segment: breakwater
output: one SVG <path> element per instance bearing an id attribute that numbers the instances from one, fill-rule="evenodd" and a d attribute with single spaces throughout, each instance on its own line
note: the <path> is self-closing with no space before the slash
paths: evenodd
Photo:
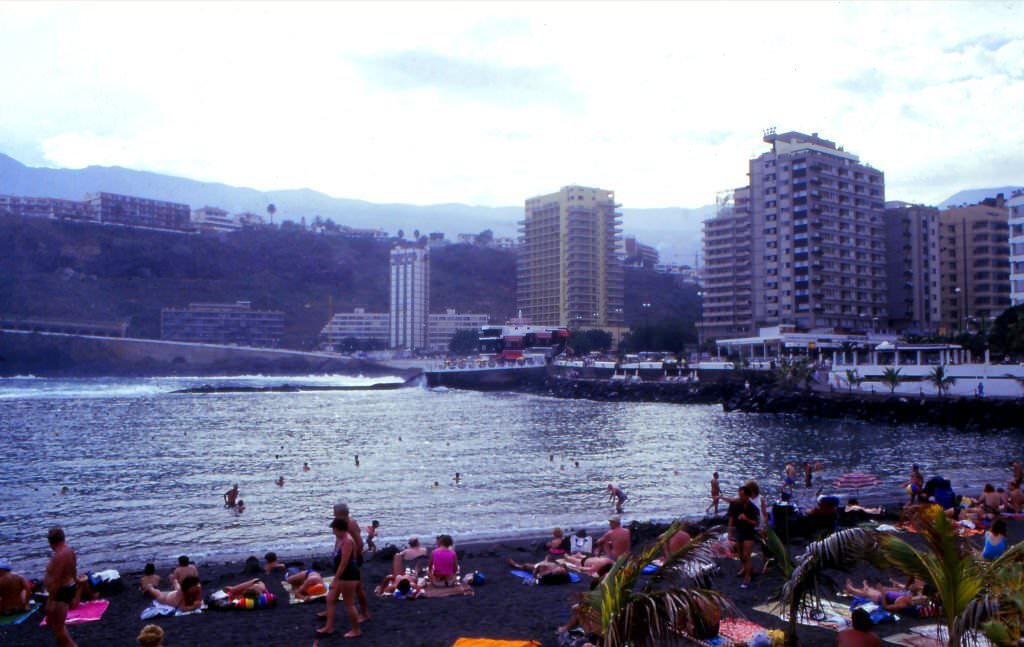
<path id="1" fill-rule="evenodd" d="M 938 398 L 858 394 L 809 390 L 788 390 L 774 385 L 771 376 L 751 371 L 743 371 L 697 382 L 637 382 L 549 377 L 544 382 L 524 387 L 522 391 L 559 398 L 574 398 L 613 402 L 655 402 L 685 404 L 721 404 L 725 411 L 739 411 L 751 413 L 796 414 L 835 419 L 848 418 L 883 424 L 930 424 L 965 429 L 1024 429 L 1024 401 L 1016 399 L 946 397 Z"/>

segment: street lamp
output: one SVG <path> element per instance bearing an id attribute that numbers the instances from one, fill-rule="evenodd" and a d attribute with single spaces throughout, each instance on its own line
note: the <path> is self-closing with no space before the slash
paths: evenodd
<path id="1" fill-rule="evenodd" d="M 644 315 L 644 319 L 645 327 L 649 327 L 649 311 L 651 307 L 651 302 L 645 302 L 641 304 Z"/>

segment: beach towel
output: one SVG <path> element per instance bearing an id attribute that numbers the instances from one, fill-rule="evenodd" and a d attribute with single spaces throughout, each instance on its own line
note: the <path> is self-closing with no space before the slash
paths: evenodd
<path id="1" fill-rule="evenodd" d="M 846 604 L 829 600 L 821 600 L 821 609 L 801 611 L 796 618 L 799 625 L 814 626 L 837 631 L 850 626 L 852 612 Z M 765 603 L 754 607 L 754 610 L 767 613 L 783 620 L 789 619 L 777 603 Z"/>
<path id="2" fill-rule="evenodd" d="M 476 594 L 471 586 L 461 584 L 451 587 L 439 587 L 429 586 L 421 590 L 423 593 L 422 597 L 429 598 L 437 598 L 461 596 L 472 596 Z"/>
<path id="3" fill-rule="evenodd" d="M 74 609 L 69 610 L 66 619 L 66 624 L 75 624 L 100 620 L 109 605 L 109 600 L 100 599 L 80 603 L 79 606 Z M 45 617 L 39 626 L 46 626 L 46 619 Z"/>
<path id="4" fill-rule="evenodd" d="M 523 640 L 498 640 L 482 638 L 459 638 L 453 643 L 452 647 L 538 647 L 541 643 L 537 641 Z"/>
<path id="5" fill-rule="evenodd" d="M 282 581 L 282 586 L 289 596 L 289 604 L 301 604 L 307 602 L 322 600 L 326 599 L 326 592 L 334 578 L 332 575 L 327 577 L 323 578 L 324 586 L 324 591 L 316 595 L 310 596 L 309 600 L 303 600 L 295 597 L 295 587 L 286 581 Z"/>
<path id="6" fill-rule="evenodd" d="M 510 573 L 521 579 L 524 584 L 534 585 L 539 584 L 539 581 L 533 577 L 532 573 L 527 571 L 516 569 L 512 569 Z M 571 583 L 577 583 L 581 580 L 578 575 L 570 570 L 568 574 Z"/>
<path id="7" fill-rule="evenodd" d="M 752 640 L 754 636 L 763 631 L 766 631 L 765 628 L 751 621 L 740 618 L 722 618 L 720 622 L 719 635 L 735 643 L 747 644 Z"/>
<path id="8" fill-rule="evenodd" d="M 29 610 L 19 613 L 4 615 L 0 615 L 0 626 L 11 626 L 20 624 L 39 609 L 42 605 L 33 600 L 29 602 L 30 606 Z"/>
<path id="9" fill-rule="evenodd" d="M 191 611 L 181 611 L 172 606 L 160 603 L 154 600 L 151 605 L 143 610 L 140 615 L 140 619 L 147 620 L 159 616 L 183 616 L 201 614 L 202 611 L 208 608 L 205 602 L 201 607 Z"/>

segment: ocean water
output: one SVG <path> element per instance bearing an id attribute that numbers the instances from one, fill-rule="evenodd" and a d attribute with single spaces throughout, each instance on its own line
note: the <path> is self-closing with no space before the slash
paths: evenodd
<path id="1" fill-rule="evenodd" d="M 379 519 L 381 541 L 402 544 L 411 533 L 429 538 L 445 531 L 461 541 L 547 532 L 553 527 L 600 526 L 612 510 L 605 491 L 611 481 L 629 492 L 624 518 L 647 520 L 702 513 L 708 502 L 708 478 L 717 469 L 727 494 L 748 478 L 756 478 L 771 495 L 778 490 L 785 463 L 816 459 L 825 465 L 812 492 L 799 487 L 797 496 L 810 503 L 818 487 L 849 471 L 877 474 L 882 483 L 855 493 L 863 500 L 891 500 L 915 461 L 928 476 L 941 472 L 960 492 L 977 493 L 985 482 L 1005 483 L 1010 459 L 1024 455 L 1024 435 L 1012 432 L 968 432 L 925 426 L 881 426 L 855 421 L 723 412 L 719 406 L 589 402 L 510 393 L 436 392 L 421 388 L 382 391 L 174 394 L 173 390 L 204 384 L 263 386 L 282 384 L 369 384 L 383 379 L 340 377 L 275 378 L 252 376 L 241 378 L 62 379 L 0 378 L 0 548 L 22 573 L 39 577 L 49 553 L 45 538 L 48 526 L 63 525 L 83 569 L 138 568 L 148 560 L 168 565 L 180 553 L 206 561 L 275 551 L 285 557 L 330 549 L 331 503 L 345 499 L 362 526 Z M 222 493 L 237 482 L 247 509 L 241 515 L 223 507 Z"/>

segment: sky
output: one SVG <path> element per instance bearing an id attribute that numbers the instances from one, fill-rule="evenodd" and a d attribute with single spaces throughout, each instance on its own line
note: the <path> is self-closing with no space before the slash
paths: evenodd
<path id="1" fill-rule="evenodd" d="M 961 189 L 1024 183 L 1024 2 L 757 2 L 515 2 L 422 2 L 34 3 L 0 2 L 1 151 L 31 166 L 62 168 L 114 165 L 267 190 L 309 187 L 337 197 L 416 204 L 459 203 L 508 207 L 572 183 L 611 189 L 626 207 L 695 207 L 712 203 L 717 192 L 746 184 L 747 161 L 768 149 L 761 136 L 767 127 L 821 134 L 886 174 L 886 199 L 934 204 Z"/>

